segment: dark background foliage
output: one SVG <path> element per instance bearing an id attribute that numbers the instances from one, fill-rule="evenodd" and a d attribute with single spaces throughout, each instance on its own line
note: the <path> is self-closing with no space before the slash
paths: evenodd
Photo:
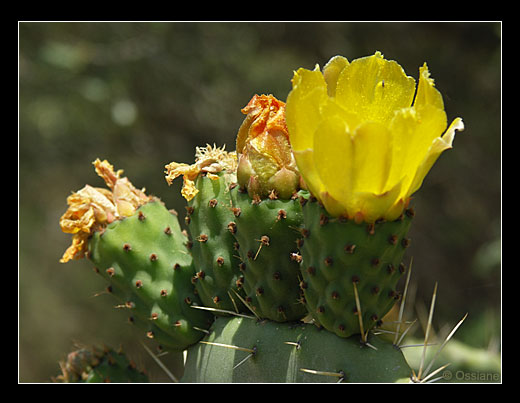
<path id="1" fill-rule="evenodd" d="M 233 151 L 236 132 L 244 117 L 240 111 L 254 94 L 271 93 L 284 101 L 290 89 L 293 71 L 300 67 L 312 69 L 317 62 L 321 66 L 338 53 L 351 60 L 381 51 L 387 59 L 397 60 L 409 75 L 418 78 L 418 68 L 426 61 L 443 97 L 449 120 L 461 116 L 467 129 L 456 136 L 453 150 L 444 153 L 427 177 L 421 190 L 413 198 L 416 216 L 410 235 L 412 240 L 408 256 L 413 256 L 414 316 L 428 307 L 435 281 L 439 283 L 434 323 L 438 330 L 446 324 L 452 326 L 468 311 L 469 316 L 456 337 L 472 346 L 497 352 L 500 344 L 501 314 L 501 23 L 351 23 L 244 22 L 110 23 L 20 22 L 19 27 L 19 381 L 23 382 L 46 382 L 59 373 L 58 360 L 63 359 L 76 342 L 122 345 L 136 362 L 146 365 L 153 380 L 167 380 L 164 374 L 151 360 L 122 311 L 112 308 L 116 302 L 102 293 L 106 284 L 94 274 L 88 261 L 77 261 L 62 265 L 58 261 L 71 239 L 60 231 L 57 221 L 66 208 L 66 196 L 87 184 L 102 186 L 90 163 L 96 158 L 107 159 L 118 169 L 122 168 L 135 185 L 161 197 L 169 207 L 184 211 L 179 182 L 168 188 L 163 175 L 164 165 L 172 161 L 192 163 L 195 146 L 215 143 Z M 162 358 L 178 374 L 178 356 L 171 354 Z"/>

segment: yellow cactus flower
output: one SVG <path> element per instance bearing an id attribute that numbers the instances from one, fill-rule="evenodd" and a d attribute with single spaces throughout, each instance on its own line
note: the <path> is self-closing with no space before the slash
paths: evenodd
<path id="1" fill-rule="evenodd" d="M 311 192 L 333 216 L 345 216 L 358 222 L 373 222 L 379 219 L 393 220 L 397 219 L 409 202 L 411 195 L 419 189 L 426 175 L 442 152 L 451 148 L 456 130 L 464 130 L 462 118 L 456 118 L 447 128 L 447 118 L 441 93 L 435 88 L 426 63 L 419 69 L 419 82 L 416 91 L 415 80 L 407 75 L 397 62 L 386 60 L 379 51 L 373 55 L 349 62 L 341 56 L 332 57 L 321 72 L 318 65 L 313 71 L 301 68 L 295 72 L 292 82 L 293 87 L 286 101 L 286 121 L 295 158 L 302 177 Z"/>
<path id="2" fill-rule="evenodd" d="M 99 230 L 119 218 L 131 216 L 138 207 L 150 201 L 153 197 L 145 195 L 144 190 L 136 189 L 126 177 L 121 178 L 122 170 L 114 171 L 114 167 L 106 160 L 102 161 L 96 159 L 93 164 L 98 175 L 104 179 L 106 184 L 111 189 L 97 188 L 87 185 L 67 198 L 68 208 L 60 219 L 60 226 L 63 232 L 73 234 L 72 244 L 66 251 L 59 262 L 65 263 L 72 259 L 81 259 L 87 250 L 87 240 L 94 231 Z"/>
<path id="3" fill-rule="evenodd" d="M 237 179 L 240 186 L 246 189 L 251 197 L 255 198 L 278 197 L 285 199 L 290 198 L 299 188 L 300 177 L 291 148 L 285 118 L 285 103 L 270 95 L 254 95 L 247 105 L 240 111 L 247 115 L 239 129 L 236 142 L 236 148 L 238 155 Z"/>

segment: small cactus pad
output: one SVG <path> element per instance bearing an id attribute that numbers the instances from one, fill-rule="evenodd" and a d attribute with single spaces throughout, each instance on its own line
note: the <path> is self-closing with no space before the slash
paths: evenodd
<path id="1" fill-rule="evenodd" d="M 240 267 L 244 277 L 243 287 L 246 294 L 246 302 L 258 317 L 281 322 L 301 319 L 307 313 L 302 301 L 299 285 L 299 256 L 296 242 L 300 235 L 299 231 L 302 224 L 302 216 L 301 207 L 298 199 L 281 200 L 277 199 L 252 200 L 247 193 L 243 192 L 237 187 L 231 190 L 236 226 L 231 229 L 240 246 L 239 251 L 241 260 Z"/>
<path id="2" fill-rule="evenodd" d="M 138 370 L 135 364 L 127 358 L 123 352 L 117 352 L 110 348 L 89 347 L 91 348 L 80 348 L 68 354 L 67 360 L 59 363 L 63 374 L 56 377 L 55 381 L 69 383 L 145 383 L 149 382 L 147 375 L 142 371 Z"/>
<path id="3" fill-rule="evenodd" d="M 225 173 L 221 172 L 211 178 L 205 175 L 200 175 L 195 182 L 195 186 L 199 191 L 193 199 L 188 203 L 186 221 L 191 238 L 191 251 L 196 267 L 196 273 L 193 279 L 197 292 L 205 306 L 235 312 L 247 310 L 233 291 L 240 292 L 242 281 L 242 276 L 239 270 L 238 245 L 228 226 L 235 218 L 232 209 L 229 187 L 227 183 Z"/>
<path id="4" fill-rule="evenodd" d="M 406 237 L 414 212 L 407 210 L 400 218 L 392 222 L 377 222 L 373 224 L 362 223 L 358 224 L 353 221 L 329 216 L 325 210 L 316 200 L 312 198 L 308 201 L 302 199 L 305 227 L 302 231 L 301 248 L 302 260 L 301 271 L 303 280 L 301 284 L 308 310 L 317 323 L 341 337 L 347 337 L 360 332 L 361 326 L 358 310 L 358 304 L 362 314 L 362 324 L 364 332 L 376 325 L 395 303 L 400 295 L 396 289 L 397 282 L 406 269 L 401 262 L 410 240 Z M 356 302 L 356 290 L 359 298 Z"/>
<path id="5" fill-rule="evenodd" d="M 377 382 L 381 383 L 398 382 L 408 382 L 412 372 L 400 350 L 374 336 L 369 338 L 370 346 L 360 344 L 359 337 L 341 338 L 330 332 L 324 331 L 311 324 L 280 323 L 244 318 L 221 318 L 214 322 L 210 334 L 199 343 L 189 349 L 182 382 L 241 382 L 245 383 L 308 382 L 322 383 L 327 382 Z"/>
<path id="6" fill-rule="evenodd" d="M 144 328 L 147 336 L 159 342 L 164 349 L 181 350 L 201 339 L 204 334 L 203 330 L 210 326 L 213 316 L 206 312 L 191 307 L 195 305 L 202 305 L 193 287 L 192 278 L 195 274 L 191 256 L 186 246 L 187 237 L 181 232 L 177 216 L 166 209 L 160 201 L 156 200 L 140 207 L 133 216 L 109 224 L 103 231 L 95 232 L 89 243 L 89 257 L 96 267 L 96 271 L 111 283 L 107 290 L 119 299 L 122 307 L 130 311 L 130 322 L 139 324 Z"/>

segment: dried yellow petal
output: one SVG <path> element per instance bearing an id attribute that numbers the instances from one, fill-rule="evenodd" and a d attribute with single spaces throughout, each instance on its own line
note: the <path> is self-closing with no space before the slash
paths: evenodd
<path id="1" fill-rule="evenodd" d="M 136 189 L 127 178 L 121 178 L 122 170 L 115 171 L 112 165 L 107 160 L 101 161 L 97 158 L 93 163 L 96 171 L 105 181 L 110 190 L 102 188 L 97 188 L 87 185 L 67 198 L 68 209 L 62 216 L 59 223 L 63 232 L 73 234 L 72 245 L 67 249 L 60 262 L 66 262 L 72 259 L 78 259 L 84 257 L 87 247 L 87 240 L 91 234 L 117 219 L 130 216 L 135 213 L 138 207 L 153 199 L 141 190 Z"/>
<path id="2" fill-rule="evenodd" d="M 217 179 L 216 173 L 226 171 L 234 175 L 237 165 L 236 152 L 229 152 L 225 151 L 225 145 L 221 148 L 207 144 L 206 147 L 196 147 L 195 158 L 195 163 L 191 165 L 184 163 L 172 162 L 165 166 L 166 180 L 170 186 L 175 179 L 181 176 L 183 177 L 183 185 L 181 191 L 182 196 L 188 201 L 192 200 L 198 192 L 198 190 L 195 185 L 195 181 L 200 173 L 206 173 L 212 179 Z"/>

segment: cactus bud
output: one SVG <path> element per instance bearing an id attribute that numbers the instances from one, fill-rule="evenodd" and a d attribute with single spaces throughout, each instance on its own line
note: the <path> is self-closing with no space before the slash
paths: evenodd
<path id="1" fill-rule="evenodd" d="M 285 118 L 285 104 L 271 95 L 255 95 L 242 111 L 246 116 L 238 132 L 236 146 L 238 157 L 237 179 L 240 186 L 246 189 L 252 198 L 265 198 L 275 193 L 278 198 L 288 199 L 299 189 L 300 177 L 291 148 Z"/>

